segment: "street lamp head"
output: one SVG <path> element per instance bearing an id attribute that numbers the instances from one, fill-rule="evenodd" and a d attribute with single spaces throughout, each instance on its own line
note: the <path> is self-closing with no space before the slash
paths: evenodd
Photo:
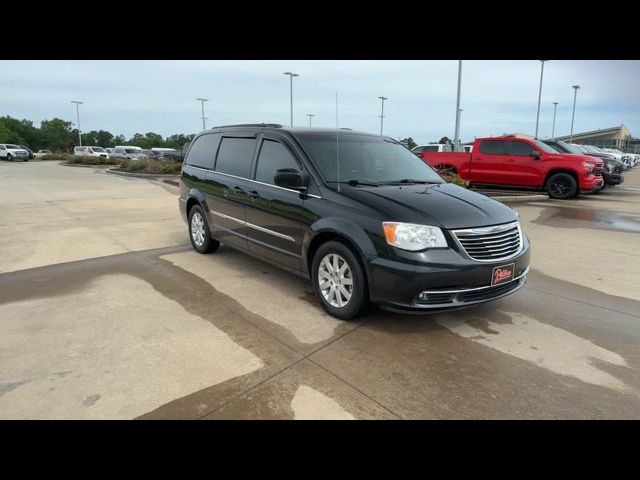
<path id="1" fill-rule="evenodd" d="M 82 104 L 85 102 L 79 101 L 72 101 L 69 103 Z"/>
<path id="2" fill-rule="evenodd" d="M 296 77 L 300 75 L 299 74 L 290 72 L 285 72 L 282 74 L 288 75 L 292 77 Z"/>
<path id="3" fill-rule="evenodd" d="M 378 98 L 382 100 L 388 100 L 388 98 L 383 96 L 379 96 Z"/>
<path id="4" fill-rule="evenodd" d="M 558 102 L 553 102 L 554 105 L 558 105 L 560 103 Z"/>
<path id="5" fill-rule="evenodd" d="M 577 89 L 575 90 L 582 88 L 578 85 L 573 85 L 572 88 Z"/>
<path id="6" fill-rule="evenodd" d="M 196 98 L 197 101 L 204 101 L 202 102 L 206 101 L 210 101 L 208 99 L 204 98 Z"/>

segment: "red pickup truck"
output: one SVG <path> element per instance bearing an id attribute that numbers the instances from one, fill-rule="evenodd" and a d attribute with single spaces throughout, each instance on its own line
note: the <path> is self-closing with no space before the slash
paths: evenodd
<path id="1" fill-rule="evenodd" d="M 578 193 L 586 193 L 599 190 L 604 183 L 602 174 L 603 168 L 603 161 L 587 156 L 563 154 L 535 138 L 518 135 L 476 139 L 471 153 L 423 152 L 422 159 L 441 173 L 455 173 L 472 185 L 504 186 L 546 190 L 551 198 L 562 199 L 574 198 Z"/>

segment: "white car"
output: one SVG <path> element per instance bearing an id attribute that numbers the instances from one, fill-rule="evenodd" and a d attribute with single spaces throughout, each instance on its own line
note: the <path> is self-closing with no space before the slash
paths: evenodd
<path id="1" fill-rule="evenodd" d="M 109 158 L 109 154 L 105 150 L 104 148 L 96 146 L 75 146 L 74 149 L 74 155 L 81 156 L 85 156 L 102 157 Z"/>
<path id="2" fill-rule="evenodd" d="M 604 152 L 610 153 L 616 156 L 620 160 L 625 163 L 629 167 L 634 167 L 637 163 L 633 154 L 624 153 L 617 149 L 607 148 L 603 148 Z"/>
<path id="3" fill-rule="evenodd" d="M 137 159 L 148 158 L 148 155 L 145 154 L 142 148 L 135 146 L 116 146 L 110 156 L 113 158 L 122 159 Z"/>
<path id="4" fill-rule="evenodd" d="M 13 144 L 0 144 L 0 159 L 11 161 L 18 160 L 24 161 L 28 161 L 29 153 L 28 151 L 21 148 L 17 145 Z"/>
<path id="5" fill-rule="evenodd" d="M 425 152 L 451 152 L 452 150 L 451 145 L 447 144 L 430 144 L 426 145 L 419 145 L 410 150 L 414 153 L 419 154 Z"/>
<path id="6" fill-rule="evenodd" d="M 37 152 L 34 153 L 34 157 L 38 158 L 41 157 L 48 155 L 52 155 L 54 153 L 50 150 L 42 149 Z"/>

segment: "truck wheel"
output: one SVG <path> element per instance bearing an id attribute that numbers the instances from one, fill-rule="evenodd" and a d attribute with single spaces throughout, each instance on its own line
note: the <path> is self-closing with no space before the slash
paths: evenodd
<path id="1" fill-rule="evenodd" d="M 311 271 L 311 278 L 315 293 L 325 311 L 335 317 L 345 320 L 350 320 L 367 311 L 370 305 L 367 284 L 366 275 L 356 255 L 343 243 L 336 241 L 328 241 L 320 246 L 314 256 Z"/>
<path id="2" fill-rule="evenodd" d="M 577 195 L 578 191 L 577 183 L 574 177 L 567 173 L 557 173 L 548 178 L 546 189 L 550 197 L 554 199 L 570 199 Z"/>
<path id="3" fill-rule="evenodd" d="M 448 165 L 440 164 L 439 164 L 434 167 L 438 173 L 442 174 L 443 175 L 454 175 L 456 172 L 454 167 Z"/>
<path id="4" fill-rule="evenodd" d="M 13 160 L 13 158 L 11 154 L 8 154 L 7 156 L 7 160 L 12 162 Z"/>

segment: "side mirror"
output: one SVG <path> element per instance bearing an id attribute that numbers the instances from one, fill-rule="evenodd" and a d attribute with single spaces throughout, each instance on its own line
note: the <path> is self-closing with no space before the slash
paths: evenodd
<path id="1" fill-rule="evenodd" d="M 274 177 L 274 184 L 279 187 L 300 190 L 305 190 L 306 188 L 303 183 L 302 173 L 300 170 L 293 168 L 286 168 L 282 169 L 278 169 Z"/>
<path id="2" fill-rule="evenodd" d="M 531 154 L 530 155 L 536 159 L 539 160 L 541 157 L 541 155 L 539 151 L 537 150 L 532 150 Z"/>

